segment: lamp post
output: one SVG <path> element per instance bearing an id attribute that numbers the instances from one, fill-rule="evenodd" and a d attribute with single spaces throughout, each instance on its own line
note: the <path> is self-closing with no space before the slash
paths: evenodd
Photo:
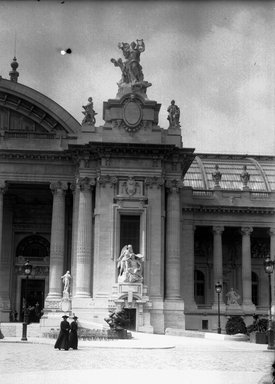
<path id="1" fill-rule="evenodd" d="M 25 297 L 24 316 L 22 330 L 22 336 L 21 340 L 23 341 L 27 341 L 27 326 L 29 318 L 28 305 L 27 299 L 28 287 L 28 279 L 32 271 L 32 265 L 31 265 L 28 260 L 24 265 L 23 267 L 25 276 L 26 276 L 25 293 Z"/>
<path id="2" fill-rule="evenodd" d="M 272 300 L 271 279 L 271 274 L 273 273 L 274 269 L 275 261 L 273 260 L 268 256 L 267 256 L 264 262 L 264 265 L 265 271 L 268 275 L 268 287 L 269 293 L 268 297 L 269 301 L 268 325 L 268 349 L 272 349 L 273 350 L 275 349 L 274 336 L 274 331 L 273 329 L 271 308 L 272 304 Z"/>
<path id="3" fill-rule="evenodd" d="M 219 282 L 218 281 L 215 285 L 215 290 L 218 295 L 218 334 L 221 334 L 221 330 L 220 313 L 220 295 L 222 291 L 222 284 Z"/>

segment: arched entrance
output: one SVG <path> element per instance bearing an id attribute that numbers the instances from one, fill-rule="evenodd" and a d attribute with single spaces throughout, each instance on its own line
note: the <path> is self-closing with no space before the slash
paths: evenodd
<path id="1" fill-rule="evenodd" d="M 32 275 L 27 280 L 21 269 L 20 284 L 18 287 L 20 290 L 20 305 L 19 320 L 23 321 L 23 308 L 26 302 L 30 310 L 30 322 L 39 322 L 42 315 L 42 311 L 44 307 L 45 291 L 45 273 L 48 269 L 45 265 L 50 252 L 50 244 L 48 240 L 39 235 L 32 235 L 23 239 L 18 245 L 16 251 L 17 262 L 24 264 L 27 259 L 33 267 Z"/>

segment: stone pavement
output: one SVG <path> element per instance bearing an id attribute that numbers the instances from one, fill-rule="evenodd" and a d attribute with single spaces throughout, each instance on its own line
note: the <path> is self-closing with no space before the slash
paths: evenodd
<path id="1" fill-rule="evenodd" d="M 224 384 L 271 384 L 271 365 L 274 360 L 274 353 L 267 350 L 267 346 L 263 345 L 227 340 L 221 335 L 213 334 L 203 338 L 135 333 L 133 340 L 79 341 L 79 350 L 66 352 L 53 349 L 54 339 L 30 339 L 26 342 L 21 342 L 20 339 L 6 338 L 0 341 L 0 384 L 7 384 L 51 384 L 72 384 L 81 384 L 97 380 L 101 383 L 111 383 L 118 380 L 128 381 L 132 384 L 137 384 L 141 382 L 166 382 L 195 384 L 199 383 Z"/>

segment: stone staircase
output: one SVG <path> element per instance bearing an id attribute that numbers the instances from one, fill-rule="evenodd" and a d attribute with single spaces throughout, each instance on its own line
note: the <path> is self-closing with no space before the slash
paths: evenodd
<path id="1" fill-rule="evenodd" d="M 12 337 L 21 338 L 22 334 L 22 323 L 20 322 L 11 322 L 7 323 L 0 323 L 0 328 L 1 332 L 4 337 Z M 40 328 L 40 324 L 38 323 L 32 323 L 27 326 L 27 337 L 41 337 L 42 334 Z"/>

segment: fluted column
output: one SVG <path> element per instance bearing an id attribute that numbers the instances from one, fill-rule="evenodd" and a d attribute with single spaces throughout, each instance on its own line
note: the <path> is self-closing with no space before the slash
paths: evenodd
<path id="1" fill-rule="evenodd" d="M 213 226 L 212 231 L 213 229 L 213 295 L 214 299 L 213 302 L 213 306 L 217 306 L 218 304 L 218 296 L 215 290 L 215 285 L 218 281 L 219 282 L 223 285 L 223 265 L 222 244 L 222 234 L 224 230 L 224 226 Z M 221 304 L 223 304 L 222 294 L 220 300 Z"/>
<path id="2" fill-rule="evenodd" d="M 77 234 L 76 257 L 76 273 L 75 292 L 74 297 L 79 298 L 91 298 L 91 277 L 92 255 L 92 198 L 91 187 L 95 184 L 94 180 L 90 180 L 89 178 L 82 178 L 78 180 L 79 196 L 79 202 L 78 225 Z"/>
<path id="3" fill-rule="evenodd" d="M 248 227 L 241 227 L 242 239 L 242 277 L 243 291 L 242 304 L 244 310 L 251 310 L 255 309 L 255 305 L 252 302 L 252 292 L 251 269 L 251 241 L 250 236 L 254 228 Z"/>
<path id="4" fill-rule="evenodd" d="M 3 196 L 6 190 L 6 186 L 5 182 L 2 182 L 1 180 L 0 185 L 0 262 L 1 264 L 2 256 L 2 245 L 3 221 Z"/>
<path id="5" fill-rule="evenodd" d="M 60 299 L 62 287 L 61 282 L 61 277 L 64 273 L 63 268 L 64 263 L 65 233 L 65 192 L 67 189 L 67 184 L 63 182 L 55 182 L 50 185 L 53 195 L 52 219 L 51 230 L 50 262 L 49 285 L 49 292 L 46 301 L 54 299 Z"/>
<path id="6" fill-rule="evenodd" d="M 71 261 L 71 269 L 72 283 L 72 287 L 71 294 L 73 295 L 75 294 L 76 284 L 76 271 L 77 259 L 76 261 L 77 255 L 76 249 L 77 245 L 78 224 L 79 202 L 79 188 L 76 187 L 76 183 L 72 183 L 70 187 L 73 193 L 73 207 L 72 228 L 72 232 Z"/>
<path id="7" fill-rule="evenodd" d="M 180 265 L 180 197 L 179 190 L 180 192 L 179 184 L 179 180 L 172 180 L 166 183 L 168 193 L 167 200 L 167 214 L 166 237 L 166 299 L 177 300 L 181 298 L 180 291 L 180 274 L 181 270 Z"/>
<path id="8" fill-rule="evenodd" d="M 270 256 L 272 260 L 275 260 L 275 228 L 270 228 L 269 232 L 270 238 Z M 275 319 L 274 320 L 275 314 L 275 267 L 274 270 L 271 276 L 271 283 L 272 301 L 272 310 L 271 310 L 273 317 L 273 322 Z"/>

